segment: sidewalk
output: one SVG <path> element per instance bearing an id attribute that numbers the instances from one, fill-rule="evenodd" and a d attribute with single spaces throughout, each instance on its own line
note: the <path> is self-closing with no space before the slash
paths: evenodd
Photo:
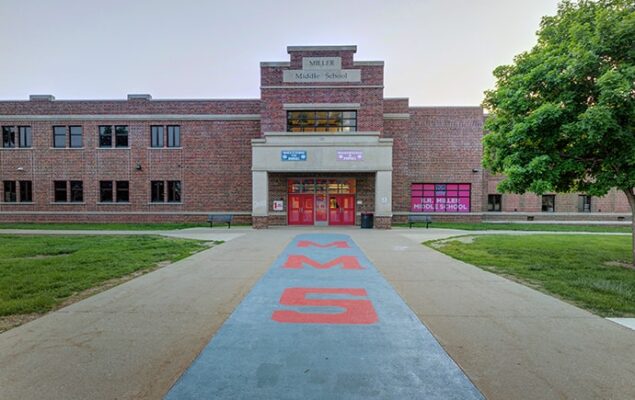
<path id="1" fill-rule="evenodd" d="M 353 238 L 379 270 L 393 286 L 420 319 L 432 332 L 444 348 L 461 367 L 484 395 L 490 400 L 527 399 L 635 399 L 635 332 L 542 293 L 454 259 L 421 245 L 421 241 L 442 238 L 442 233 L 430 231 L 409 232 L 396 230 L 391 232 L 353 233 Z"/>
<path id="2" fill-rule="evenodd" d="M 128 282 L 21 326 L 0 334 L 0 400 L 53 399 L 68 400 L 79 399 L 159 399 L 164 395 L 284 247 L 293 234 L 282 232 L 273 235 L 265 231 L 252 231 L 235 239 Z"/>
<path id="3" fill-rule="evenodd" d="M 248 229 L 206 231 L 214 234 L 237 235 L 224 244 L 138 278 L 0 335 L 0 399 L 155 399 L 163 397 L 294 236 L 316 230 L 285 228 L 259 231 Z M 635 332 L 534 290 L 453 259 L 419 244 L 424 240 L 477 232 L 407 229 L 386 230 L 332 229 L 328 232 L 348 234 L 487 399 L 635 399 Z M 181 234 L 206 234 L 202 231 Z"/>

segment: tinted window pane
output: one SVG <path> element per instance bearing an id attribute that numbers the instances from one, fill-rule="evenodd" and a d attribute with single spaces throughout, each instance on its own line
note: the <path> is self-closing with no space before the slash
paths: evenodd
<path id="1" fill-rule="evenodd" d="M 170 147 L 180 147 L 180 127 L 178 126 L 169 126 L 167 127 L 168 131 L 168 142 L 167 146 Z"/>
<path id="2" fill-rule="evenodd" d="M 181 202 L 181 182 L 179 181 L 168 181 L 168 202 Z"/>
<path id="3" fill-rule="evenodd" d="M 15 127 L 9 127 L 5 126 L 3 127 L 2 128 L 2 132 L 3 138 L 2 136 L 3 146 L 5 148 L 11 148 L 15 147 Z"/>
<path id="4" fill-rule="evenodd" d="M 116 126 L 115 128 L 116 142 L 116 147 L 128 147 L 128 126 Z"/>
<path id="5" fill-rule="evenodd" d="M 53 146 L 59 148 L 67 147 L 66 146 L 66 127 L 61 126 L 57 126 L 53 128 L 54 132 L 54 139 Z"/>
<path id="6" fill-rule="evenodd" d="M 82 146 L 82 127 L 80 126 L 71 126 L 70 128 L 69 126 L 70 132 L 70 147 L 77 148 L 83 147 Z"/>
<path id="7" fill-rule="evenodd" d="M 32 138 L 31 127 L 29 126 L 23 126 L 19 127 L 19 146 L 27 148 L 32 147 Z"/>
<path id="8" fill-rule="evenodd" d="M 117 181 L 116 184 L 116 201 L 119 202 L 129 202 L 129 182 L 127 181 Z"/>
<path id="9" fill-rule="evenodd" d="M 73 202 L 83 202 L 83 182 L 81 181 L 70 181 L 71 193 L 71 197 L 70 201 Z"/>
<path id="10" fill-rule="evenodd" d="M 302 131 L 313 132 L 330 132 L 357 131 L 357 111 L 319 110 L 321 111 L 291 111 L 287 112 L 287 130 L 290 132 L 298 132 Z"/>
<path id="11" fill-rule="evenodd" d="M 23 202 L 32 202 L 32 182 L 30 181 L 20 181 L 20 201 Z"/>
<path id="12" fill-rule="evenodd" d="M 100 202 L 112 202 L 113 200 L 113 185 L 112 181 L 100 181 Z"/>
<path id="13" fill-rule="evenodd" d="M 66 188 L 67 184 L 66 181 L 54 181 L 54 198 L 55 202 L 66 202 L 67 200 L 67 195 Z"/>
<path id="14" fill-rule="evenodd" d="M 151 147 L 163 147 L 164 145 L 164 130 L 163 126 L 152 126 L 151 129 Z"/>
<path id="15" fill-rule="evenodd" d="M 165 201 L 164 192 L 164 182 L 162 181 L 152 181 L 151 184 L 151 201 L 154 202 L 163 202 Z"/>
<path id="16" fill-rule="evenodd" d="M 3 201 L 6 202 L 15 202 L 17 201 L 16 194 L 16 182 L 14 181 L 4 181 L 4 196 Z"/>
<path id="17" fill-rule="evenodd" d="M 112 127 L 110 126 L 99 126 L 99 146 L 102 147 L 111 147 L 112 145 Z"/>

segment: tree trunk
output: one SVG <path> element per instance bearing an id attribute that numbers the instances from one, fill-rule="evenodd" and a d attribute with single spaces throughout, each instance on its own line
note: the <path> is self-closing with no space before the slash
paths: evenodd
<path id="1" fill-rule="evenodd" d="M 635 268 L 635 188 L 625 189 L 623 190 L 627 197 L 631 209 L 632 217 L 632 257 L 633 255 L 632 262 Z"/>

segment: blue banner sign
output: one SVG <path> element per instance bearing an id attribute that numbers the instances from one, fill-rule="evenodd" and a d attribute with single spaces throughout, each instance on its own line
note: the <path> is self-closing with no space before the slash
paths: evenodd
<path id="1" fill-rule="evenodd" d="M 281 160 L 284 161 L 306 161 L 307 159 L 307 152 L 304 150 L 282 150 L 281 153 Z"/>

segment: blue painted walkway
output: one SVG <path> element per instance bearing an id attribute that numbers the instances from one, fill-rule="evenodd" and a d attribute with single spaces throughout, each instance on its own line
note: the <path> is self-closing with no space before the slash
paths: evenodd
<path id="1" fill-rule="evenodd" d="M 483 397 L 347 234 L 308 234 L 297 236 L 233 313 L 198 357 L 165 397 L 169 400 L 188 399 L 479 399 Z"/>

